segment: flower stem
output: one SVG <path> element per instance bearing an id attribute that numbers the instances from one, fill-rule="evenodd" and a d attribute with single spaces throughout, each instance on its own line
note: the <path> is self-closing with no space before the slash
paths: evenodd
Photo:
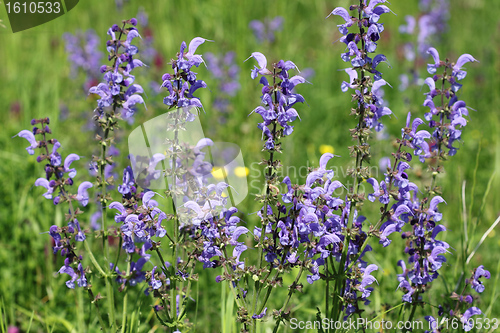
<path id="1" fill-rule="evenodd" d="M 296 289 L 295 288 L 297 285 L 303 272 L 304 267 L 305 266 L 301 265 L 298 273 L 295 280 L 289 288 L 289 292 L 287 298 L 284 303 L 284 304 L 280 310 L 279 309 L 279 314 L 274 328 L 272 333 L 277 333 L 280 325 L 281 321 L 282 314 L 285 310 L 291 298 Z"/>
<path id="2" fill-rule="evenodd" d="M 87 290 L 90 302 L 95 306 L 98 319 L 99 322 L 102 330 L 103 332 L 107 332 L 107 330 L 103 320 L 102 317 L 98 303 L 93 294 L 92 290 L 89 287 Z"/>
<path id="3" fill-rule="evenodd" d="M 127 315 L 128 297 L 128 293 L 126 288 L 124 291 L 123 305 L 122 314 L 122 322 L 121 333 L 125 333 L 125 331 L 127 324 Z M 126 276 L 130 276 L 130 270 L 131 266 L 132 256 L 131 254 L 128 254 Z"/>

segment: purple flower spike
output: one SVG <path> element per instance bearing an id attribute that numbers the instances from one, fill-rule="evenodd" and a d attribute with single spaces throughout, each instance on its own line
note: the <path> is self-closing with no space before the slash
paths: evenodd
<path id="1" fill-rule="evenodd" d="M 252 20 L 249 24 L 249 28 L 252 29 L 254 34 L 257 39 L 261 43 L 265 41 L 272 42 L 275 40 L 275 32 L 282 30 L 283 21 L 284 21 L 283 17 L 278 16 L 270 20 L 269 18 L 265 18 L 264 21 Z"/>
<path id="2" fill-rule="evenodd" d="M 112 106 L 121 109 L 122 118 L 134 119 L 132 117 L 136 111 L 135 104 L 144 104 L 144 100 L 139 94 L 143 93 L 143 89 L 139 85 L 134 84 L 135 76 L 131 74 L 132 70 L 137 67 L 146 66 L 141 60 L 132 58 L 139 52 L 137 47 L 131 44 L 136 37 L 142 38 L 135 27 L 129 27 L 123 30 L 115 24 L 107 31 L 111 38 L 107 43 L 107 49 L 110 54 L 108 59 L 113 61 L 112 65 L 108 66 L 104 65 L 100 66 L 100 71 L 104 73 L 104 82 L 90 88 L 89 93 L 96 94 L 100 96 L 95 110 L 100 118 L 104 116 L 104 109 Z M 126 41 L 116 41 L 116 33 L 118 30 L 121 34 L 126 34 Z M 137 20 L 133 18 L 125 22 L 132 25 L 137 24 Z"/>

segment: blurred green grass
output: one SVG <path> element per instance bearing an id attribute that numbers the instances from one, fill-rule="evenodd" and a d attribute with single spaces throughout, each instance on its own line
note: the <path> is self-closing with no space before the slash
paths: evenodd
<path id="1" fill-rule="evenodd" d="M 7 29 L 0 29 L 1 90 L 0 109 L 6 120 L 0 133 L 0 155 L 4 162 L 0 164 L 0 227 L 0 297 L 4 302 L 8 323 L 27 329 L 33 310 L 35 314 L 32 331 L 68 331 L 68 323 L 75 325 L 80 308 L 75 308 L 76 298 L 82 296 L 66 289 L 63 278 L 54 274 L 61 265 L 61 258 L 52 257 L 49 236 L 43 233 L 53 224 L 62 224 L 63 211 L 41 197 L 41 190 L 33 187 L 34 180 L 44 173 L 33 157 L 25 153 L 26 140 L 11 138 L 22 129 L 27 129 L 32 118 L 50 116 L 53 134 L 62 144 L 65 154 L 76 152 L 89 158 L 92 153 L 90 132 L 81 131 L 86 119 L 91 116 L 95 100 L 82 92 L 83 76 L 72 78 L 62 39 L 62 33 L 92 28 L 100 35 L 103 53 L 107 28 L 122 19 L 136 16 L 139 5 L 144 7 L 154 34 L 156 48 L 165 58 L 164 68 L 157 73 L 152 66 L 138 70 L 137 82 L 160 81 L 168 61 L 178 50 L 181 41 L 200 36 L 216 41 L 201 46 L 199 51 L 216 53 L 234 50 L 242 70 L 240 81 L 242 88 L 236 97 L 225 125 L 218 124 L 218 114 L 209 106 L 217 93 L 214 89 L 199 92 L 207 113 L 201 115 L 206 134 L 216 141 L 235 142 L 241 147 L 247 164 L 261 160 L 260 132 L 256 127 L 258 116 L 246 117 L 259 103 L 260 89 L 257 82 L 249 79 L 253 61 L 243 62 L 253 51 L 263 52 L 269 60 L 290 59 L 301 69 L 312 68 L 316 72 L 309 85 L 301 85 L 296 89 L 306 98 L 308 106 L 298 107 L 302 120 L 296 123 L 293 135 L 285 140 L 282 164 L 298 167 L 318 164 L 320 144 L 332 145 L 341 157 L 329 163 L 345 169 L 349 163 L 347 146 L 351 144 L 347 129 L 353 126 L 353 120 L 347 116 L 351 107 L 350 96 L 340 93 L 340 83 L 347 76 L 338 70 L 347 67 L 338 56 L 345 48 L 339 43 L 334 43 L 340 36 L 336 28 L 338 19 L 326 17 L 333 8 L 347 5 L 348 1 L 295 0 L 230 2 L 226 0 L 194 1 L 128 1 L 119 11 L 113 1 L 81 1 L 75 9 L 58 19 L 24 32 L 13 34 Z M 500 27 L 499 23 L 500 3 L 482 0 L 452 0 L 449 29 L 436 47 L 442 56 L 455 59 L 462 53 L 471 53 L 481 63 L 467 64 L 468 72 L 460 97 L 478 112 L 471 112 L 470 121 L 463 135 L 464 143 L 453 160 L 445 164 L 446 174 L 439 180 L 448 204 L 440 206 L 448 232 L 443 236 L 455 249 L 442 273 L 448 285 L 452 287 L 458 278 L 461 259 L 460 243 L 463 231 L 462 187 L 465 182 L 467 219 L 478 226 L 474 235 L 469 234 L 472 249 L 500 212 L 500 199 L 496 196 L 500 183 L 499 99 L 500 77 Z M 390 7 L 397 15 L 385 14 L 382 19 L 386 27 L 377 51 L 387 55 L 392 68 L 383 67 L 384 77 L 394 88 L 385 90 L 385 97 L 395 115 L 385 121 L 390 134 L 397 136 L 408 111 L 423 117 L 423 91 L 418 88 L 401 93 L 397 88 L 402 61 L 398 48 L 405 40 L 397 31 L 405 16 L 416 12 L 418 1 L 393 2 Z M 398 272 L 397 261 L 403 257 L 401 244 L 395 241 L 388 253 L 376 244 L 371 258 L 385 268 L 376 274 L 378 282 L 369 311 L 376 311 L 389 299 L 400 298 L 395 277 Z M 220 318 L 220 285 L 214 285 L 215 272 L 203 271 L 199 284 L 197 320 L 210 332 L 221 330 L 222 324 L 212 318 Z M 284 27 L 273 44 L 258 44 L 248 27 L 250 20 L 278 16 L 284 16 Z M 492 279 L 486 282 L 487 291 L 492 291 L 498 271 L 496 254 L 500 249 L 497 234 L 491 233 L 467 269 L 483 264 L 492 272 Z M 322 285 L 306 286 L 304 294 L 294 300 L 298 316 L 313 319 L 316 305 L 323 304 L 323 292 L 316 292 Z M 161 95 L 147 99 L 148 110 L 137 116 L 136 124 L 162 112 Z M 244 213 L 243 219 L 251 225 L 255 224 L 255 215 L 246 215 L 259 209 L 250 195 L 239 207 Z M 373 143 L 373 151 L 380 157 L 391 154 L 387 140 Z M 493 293 L 485 292 L 479 305 L 485 310 L 492 300 Z M 59 118 L 61 102 L 69 108 L 70 116 L 65 122 Z M 80 161 L 78 181 L 90 179 L 85 171 L 86 161 Z M 206 69 L 200 66 L 198 76 L 214 86 Z M 494 303 L 489 318 L 500 317 L 500 306 Z M 484 199 L 488 181 L 496 170 L 490 194 Z M 0 18 L 6 21 L 4 7 L 0 6 Z M 150 309 L 144 304 L 140 307 L 145 314 Z M 442 289 L 438 289 L 435 299 L 437 304 Z M 258 173 L 252 169 L 249 177 L 257 177 Z M 425 76 L 424 65 L 420 73 Z"/>

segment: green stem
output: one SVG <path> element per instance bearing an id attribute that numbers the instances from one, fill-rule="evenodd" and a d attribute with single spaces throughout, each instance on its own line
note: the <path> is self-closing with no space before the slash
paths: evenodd
<path id="1" fill-rule="evenodd" d="M 281 322 L 281 317 L 289 302 L 293 294 L 302 274 L 304 268 L 303 264 L 302 266 L 300 266 L 299 272 L 296 277 L 296 278 L 290 288 L 287 298 L 279 312 L 278 318 L 276 321 L 275 327 L 274 328 L 273 333 L 277 333 L 279 327 Z"/>
<path id="2" fill-rule="evenodd" d="M 91 289 L 87 289 L 89 297 L 90 302 L 95 306 L 99 323 L 103 332 L 107 332 L 107 329 L 102 318 L 102 317 L 98 303 L 95 299 L 95 298 Z"/>
<path id="3" fill-rule="evenodd" d="M 165 260 L 164 260 L 159 248 L 155 248 L 157 254 L 160 260 L 162 265 L 162 269 L 165 274 L 169 279 L 170 275 L 168 271 L 168 269 L 165 264 Z"/>
<path id="4" fill-rule="evenodd" d="M 396 170 L 398 164 L 400 159 L 402 144 L 401 142 L 395 155 L 395 159 L 389 174 L 388 193 L 390 193 L 392 189 L 394 175 L 393 175 Z M 368 232 L 368 236 L 363 243 L 355 259 L 349 264 L 347 271 L 349 271 L 357 261 L 369 243 L 370 240 L 374 235 Z M 381 215 L 374 228 L 372 229 L 377 230 L 387 215 L 388 211 L 389 204 L 385 204 L 381 211 Z"/>
<path id="5" fill-rule="evenodd" d="M 189 301 L 189 297 L 191 288 L 192 280 L 190 279 L 189 278 L 185 294 L 185 299 Z M 183 306 L 183 303 L 185 302 L 180 302 L 180 313 L 179 318 L 182 318 L 186 312 L 187 306 Z M 191 268 L 189 275 L 189 277 L 190 277 L 194 274 L 194 264 Z"/>
<path id="6" fill-rule="evenodd" d="M 101 267 L 95 258 L 86 239 L 83 241 L 85 249 L 87 252 L 90 258 L 90 259 L 94 266 L 103 277 L 106 277 L 107 275 Z"/>
<path id="7" fill-rule="evenodd" d="M 236 303 L 239 309 L 242 307 L 246 307 L 245 301 L 243 297 L 239 298 L 238 299 L 238 295 L 235 289 L 238 287 L 234 287 L 232 281 L 231 281 L 228 283 L 232 292 Z M 228 258 L 226 247 L 224 247 L 222 253 L 223 251 L 224 259 L 227 260 L 228 260 L 229 256 Z M 226 273 L 226 274 L 230 275 L 227 265 L 224 265 L 224 269 Z M 241 300 L 241 302 L 238 301 Z M 240 303 L 243 302 L 243 304 Z"/>
<path id="8" fill-rule="evenodd" d="M 127 317 L 128 297 L 128 293 L 126 288 L 124 291 L 123 305 L 122 314 L 122 322 L 121 333 L 125 333 L 126 326 L 127 322 Z M 131 267 L 132 255 L 128 254 L 127 268 L 126 272 L 126 276 L 129 276 Z"/>
<path id="9" fill-rule="evenodd" d="M 264 299 L 261 305 L 259 310 L 254 313 L 256 314 L 261 314 L 266 305 L 271 293 L 272 293 L 273 287 L 269 285 Z M 275 281 L 279 274 L 279 271 L 277 271 L 273 279 Z M 271 269 L 269 273 L 264 280 L 265 281 L 267 281 L 267 279 L 271 273 L 272 269 L 272 266 Z"/>
<path id="10" fill-rule="evenodd" d="M 106 276 L 105 280 L 107 296 L 108 306 L 109 310 L 108 308 L 109 314 L 108 312 L 109 322 L 109 326 L 111 330 L 112 330 L 115 325 L 115 317 L 114 296 L 114 292 L 110 277 L 111 276 Z"/>

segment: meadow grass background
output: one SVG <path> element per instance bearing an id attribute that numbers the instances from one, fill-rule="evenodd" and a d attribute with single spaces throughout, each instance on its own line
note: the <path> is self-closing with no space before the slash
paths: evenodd
<path id="1" fill-rule="evenodd" d="M 54 136 L 63 144 L 63 156 L 74 152 L 87 157 L 79 162 L 77 182 L 93 179 L 84 170 L 94 150 L 92 132 L 82 130 L 95 105 L 95 99 L 82 90 L 84 76 L 71 77 L 62 37 L 62 33 L 93 28 L 101 38 L 101 51 L 105 52 L 106 30 L 113 24 L 137 15 L 139 5 L 145 8 L 154 37 L 154 46 L 164 58 L 163 69 L 153 66 L 136 70 L 136 81 L 146 87 L 151 80 L 160 81 L 169 61 L 178 51 L 180 43 L 199 36 L 216 41 L 199 46 L 198 53 L 236 51 L 238 64 L 242 67 L 240 78 L 241 89 L 234 99 L 225 124 L 219 124 L 220 114 L 210 106 L 217 92 L 206 68 L 200 66 L 198 79 L 204 79 L 211 88 L 198 93 L 207 111 L 200 116 L 207 135 L 215 141 L 233 142 L 241 146 L 247 166 L 262 159 L 260 133 L 256 125 L 261 119 L 256 115 L 246 116 L 259 104 L 260 86 L 249 77 L 254 61 L 242 62 L 254 51 L 263 52 L 269 60 L 290 59 L 301 69 L 312 68 L 316 74 L 310 79 L 312 85 L 300 85 L 296 90 L 305 97 L 308 104 L 297 108 L 302 120 L 296 121 L 293 135 L 284 139 L 283 166 L 318 166 L 320 144 L 332 145 L 340 157 L 330 161 L 329 165 L 345 169 L 350 163 L 347 146 L 351 144 L 348 130 L 355 122 L 348 116 L 351 106 L 350 95 L 340 93 L 340 84 L 348 75 L 337 70 L 348 67 L 339 57 L 345 46 L 335 41 L 340 37 L 336 25 L 340 18 L 324 19 L 336 6 L 348 6 L 348 1 L 299 0 L 251 1 L 212 0 L 208 1 L 129 1 L 119 10 L 113 1 L 82 1 L 69 13 L 49 23 L 14 35 L 8 28 L 0 30 L 0 107 L 3 123 L 0 133 L 0 242 L 0 288 L 1 328 L 11 324 L 33 332 L 97 331 L 94 315 L 85 315 L 90 309 L 83 292 L 66 289 L 65 278 L 56 274 L 63 260 L 51 254 L 50 236 L 45 233 L 52 224 L 63 225 L 64 207 L 56 207 L 42 197 L 43 190 L 32 185 L 43 174 L 42 165 L 25 152 L 26 140 L 11 137 L 23 129 L 30 129 L 30 119 L 49 116 Z M 453 0 L 450 9 L 449 28 L 436 46 L 443 58 L 455 59 L 463 53 L 470 53 L 481 62 L 467 65 L 469 71 L 459 97 L 478 112 L 472 111 L 458 154 L 445 164 L 446 173 L 439 178 L 447 205 L 440 205 L 448 231 L 441 236 L 454 248 L 432 289 L 430 298 L 435 305 L 458 281 L 462 267 L 465 221 L 470 251 L 500 213 L 500 142 L 499 138 L 500 40 L 500 2 L 481 0 Z M 398 76 L 408 68 L 402 57 L 400 45 L 408 38 L 399 34 L 398 27 L 406 15 L 418 13 L 418 1 L 394 1 L 389 7 L 398 15 L 388 14 L 381 16 L 385 26 L 377 51 L 388 56 L 391 67 L 380 64 L 385 79 L 395 88 L 385 88 L 385 97 L 395 115 L 385 120 L 391 140 L 373 140 L 373 165 L 378 165 L 379 158 L 390 155 L 392 139 L 400 133 L 408 111 L 423 118 L 425 88 L 415 87 L 400 93 Z M 232 300 L 227 290 L 213 281 L 219 271 L 200 271 L 200 280 L 195 288 L 192 320 L 198 323 L 197 332 L 233 331 L 235 318 L 231 316 Z M 372 317 L 388 304 L 395 306 L 403 293 L 396 290 L 397 260 L 404 258 L 402 241 L 396 239 L 387 250 L 372 241 L 374 251 L 367 257 L 382 268 L 373 275 L 379 280 L 366 314 Z M 500 269 L 500 232 L 492 231 L 466 268 L 467 272 L 482 263 L 493 274 L 478 305 L 489 318 L 500 318 L 500 306 L 497 301 Z M 317 306 L 324 306 L 324 283 L 309 286 L 305 281 L 305 292 L 293 299 L 293 313 L 300 319 L 313 319 Z M 248 27 L 250 20 L 284 16 L 284 28 L 273 43 L 259 44 Z M 140 332 L 159 329 L 151 313 L 150 301 L 139 288 L 134 296 Z M 148 110 L 140 106 L 135 125 L 167 111 L 162 104 L 163 94 L 156 96 L 150 91 L 146 100 Z M 255 226 L 258 207 L 253 198 L 254 191 L 238 207 L 244 220 Z M 426 172 L 414 162 L 413 179 L 425 182 Z M 63 103 L 70 113 L 65 120 L 59 115 Z M 124 136 L 134 125 L 124 125 L 117 135 Z M 271 301 L 271 307 L 281 306 L 279 293 Z M 249 179 L 258 178 L 260 173 L 251 166 Z M 1 5 L 0 18 L 6 21 L 5 8 Z M 118 146 L 126 156 L 126 147 L 123 140 Z M 262 326 L 262 332 L 273 325 L 271 320 Z M 425 63 L 421 62 L 420 73 L 425 78 Z M 93 210 L 89 208 L 84 216 L 88 219 Z M 372 206 L 366 204 L 367 215 Z"/>

